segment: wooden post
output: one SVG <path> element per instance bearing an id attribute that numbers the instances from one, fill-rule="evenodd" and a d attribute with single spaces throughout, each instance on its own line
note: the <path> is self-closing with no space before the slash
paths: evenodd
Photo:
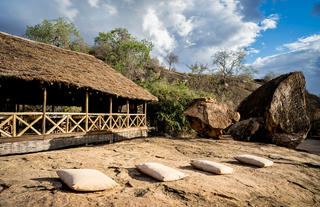
<path id="1" fill-rule="evenodd" d="M 67 115 L 66 124 L 66 131 L 68 134 L 69 130 L 69 121 L 70 115 Z"/>
<path id="2" fill-rule="evenodd" d="M 144 113 L 146 116 L 147 112 L 147 102 L 145 102 L 144 105 Z"/>
<path id="3" fill-rule="evenodd" d="M 16 122 L 16 116 L 18 115 L 14 114 L 13 117 L 13 137 L 16 137 L 16 127 L 17 129 Z"/>
<path id="4" fill-rule="evenodd" d="M 44 86 L 43 93 L 43 108 L 42 123 L 42 132 L 43 136 L 45 134 L 46 126 L 46 112 L 47 96 L 47 90 Z"/>
<path id="5" fill-rule="evenodd" d="M 112 106 L 113 108 L 112 103 L 112 96 L 109 96 L 109 101 L 110 105 L 109 109 L 109 113 L 112 114 Z"/>
<path id="6" fill-rule="evenodd" d="M 129 128 L 129 122 L 130 124 L 129 120 L 130 122 L 130 117 L 129 112 L 130 114 L 129 103 L 129 99 L 126 100 L 127 116 L 127 128 Z"/>
<path id="7" fill-rule="evenodd" d="M 147 102 L 144 102 L 144 111 L 145 121 L 146 122 L 144 123 L 146 127 L 147 125 Z"/>
<path id="8" fill-rule="evenodd" d="M 113 127 L 112 126 L 112 113 L 113 111 L 112 110 L 113 106 L 112 101 L 112 97 L 110 94 L 109 99 L 109 105 L 110 103 L 109 108 L 109 112 L 110 114 L 108 118 L 110 117 L 110 118 L 109 125 L 110 123 L 109 128 Z"/>
<path id="9" fill-rule="evenodd" d="M 88 117 L 89 103 L 89 93 L 90 92 L 86 91 L 86 97 L 85 106 L 86 120 L 85 127 L 85 131 L 88 132 L 88 123 L 89 125 L 88 120 L 89 122 Z"/>

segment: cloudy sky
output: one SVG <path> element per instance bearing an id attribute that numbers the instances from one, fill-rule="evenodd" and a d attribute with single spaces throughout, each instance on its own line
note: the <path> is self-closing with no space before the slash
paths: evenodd
<path id="1" fill-rule="evenodd" d="M 62 16 L 67 20 L 74 23 L 87 42 L 92 45 L 94 37 L 100 32 L 107 32 L 115 28 L 122 27 L 127 28 L 129 32 L 139 39 L 147 39 L 152 41 L 154 45 L 152 56 L 162 60 L 168 53 L 172 52 L 179 56 L 178 71 L 189 72 L 186 65 L 198 62 L 211 64 L 212 55 L 219 49 L 230 49 L 245 48 L 250 51 L 246 62 L 253 65 L 259 72 L 257 77 L 261 77 L 271 70 L 277 74 L 300 70 L 304 72 L 307 80 L 307 88 L 313 93 L 320 95 L 320 0 L 188 0 L 0 0 L 0 31 L 16 35 L 23 36 L 26 26 L 40 23 L 44 19 L 55 19 Z"/>

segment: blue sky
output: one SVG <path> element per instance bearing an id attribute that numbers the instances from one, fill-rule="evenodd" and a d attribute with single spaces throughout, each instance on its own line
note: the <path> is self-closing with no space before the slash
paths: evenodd
<path id="1" fill-rule="evenodd" d="M 235 49 L 245 47 L 250 51 L 246 61 L 259 71 L 256 77 L 263 77 L 267 72 L 272 71 L 278 74 L 301 70 L 306 77 L 308 90 L 315 94 L 320 95 L 320 35 L 320 0 L 193 0 L 76 0 L 0 0 L 0 31 L 16 35 L 23 36 L 26 26 L 39 23 L 44 19 L 55 19 L 62 16 L 67 20 L 74 23 L 82 35 L 89 44 L 93 44 L 93 39 L 101 32 L 107 32 L 118 27 L 125 27 L 135 36 L 139 39 L 147 39 L 152 41 L 154 45 L 152 55 L 164 63 L 164 58 L 168 53 L 173 52 L 179 56 L 178 71 L 189 72 L 186 65 L 198 62 L 211 64 L 213 54 L 220 49 Z"/>

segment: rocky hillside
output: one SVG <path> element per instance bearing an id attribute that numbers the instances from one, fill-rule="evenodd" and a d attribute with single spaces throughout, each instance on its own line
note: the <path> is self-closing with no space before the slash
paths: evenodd
<path id="1" fill-rule="evenodd" d="M 262 79 L 249 79 L 242 77 L 235 77 L 224 79 L 218 75 L 199 75 L 195 74 L 185 73 L 170 71 L 156 64 L 154 65 L 149 65 L 145 71 L 139 73 L 135 73 L 135 80 L 143 81 L 149 81 L 151 82 L 157 79 L 167 79 L 169 83 L 178 82 L 182 82 L 191 89 L 198 93 L 211 94 L 217 99 L 217 101 L 225 104 L 231 109 L 236 110 L 238 106 L 241 102 L 243 100 L 254 91 L 261 86 L 267 82 Z M 320 99 L 318 96 L 311 94 L 307 91 L 306 96 L 307 113 L 310 119 L 311 125 L 311 129 L 309 135 L 311 137 L 320 138 Z"/>
<path id="2" fill-rule="evenodd" d="M 153 74 L 161 78 L 166 78 L 170 82 L 178 81 L 182 82 L 186 85 L 191 89 L 198 91 L 199 93 L 203 92 L 210 93 L 214 94 L 214 95 L 218 101 L 227 104 L 231 109 L 235 109 L 239 105 L 241 101 L 255 90 L 261 86 L 261 83 L 253 80 L 249 80 L 244 78 L 230 78 L 225 80 L 221 77 L 217 75 L 201 75 L 185 73 L 170 71 L 163 68 L 160 68 Z"/>

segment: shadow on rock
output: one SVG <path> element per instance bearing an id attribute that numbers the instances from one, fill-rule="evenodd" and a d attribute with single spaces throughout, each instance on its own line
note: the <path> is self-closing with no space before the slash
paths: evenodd
<path id="1" fill-rule="evenodd" d="M 128 175 L 132 178 L 137 180 L 149 182 L 154 183 L 159 182 L 154 179 L 150 177 L 149 176 L 142 173 L 137 169 L 135 168 L 124 168 L 128 171 Z"/>
<path id="2" fill-rule="evenodd" d="M 226 163 L 239 166 L 243 167 L 247 167 L 255 169 L 261 168 L 256 166 L 255 166 L 243 163 L 240 163 L 236 161 L 226 161 Z"/>
<path id="3" fill-rule="evenodd" d="M 181 168 L 179 169 L 187 170 L 199 173 L 201 173 L 208 176 L 216 176 L 218 175 L 208 172 L 207 172 L 193 168 L 192 166 L 182 166 L 178 168 Z"/>

